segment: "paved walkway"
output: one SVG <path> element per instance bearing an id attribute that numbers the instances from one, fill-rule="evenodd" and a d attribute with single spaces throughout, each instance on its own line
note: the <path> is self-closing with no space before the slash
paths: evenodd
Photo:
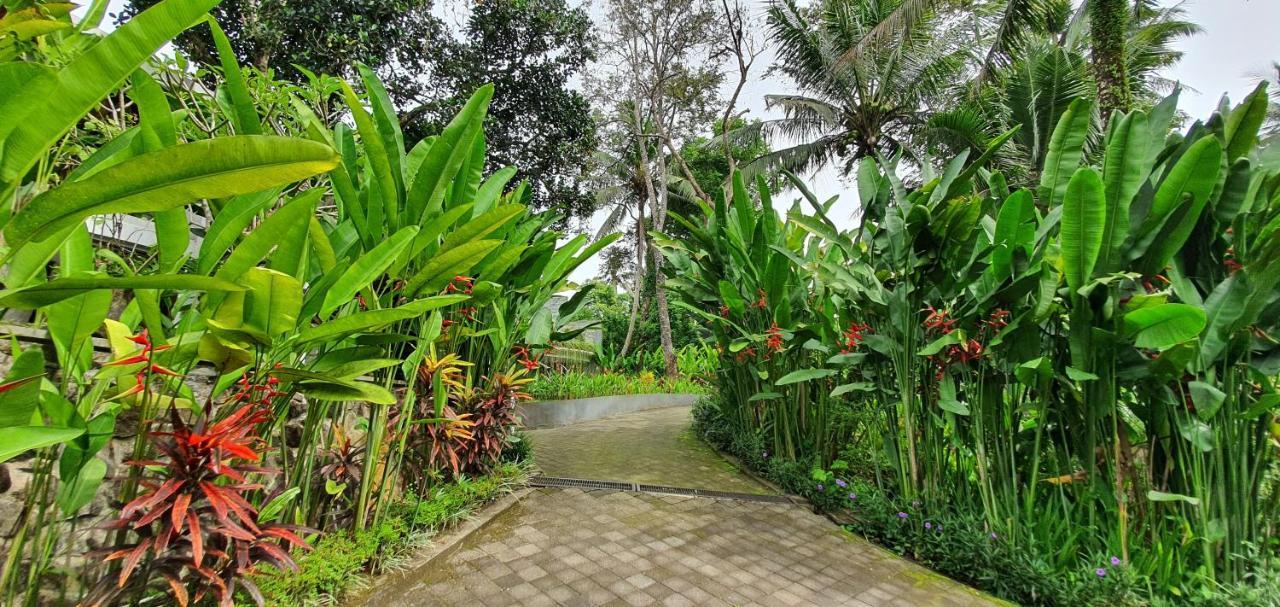
<path id="1" fill-rule="evenodd" d="M 715 490 L 739 493 L 766 494 L 772 491 L 742 473 L 691 432 L 689 407 L 668 407 L 637 412 L 555 428 L 526 431 L 534 449 L 534 460 L 545 476 L 629 482 L 674 487 Z"/>
<path id="2" fill-rule="evenodd" d="M 785 503 L 597 490 L 541 488 L 531 492 L 449 550 L 393 585 L 374 589 L 371 603 L 383 607 L 478 605 L 486 606 L 741 605 L 957 606 L 997 604 L 975 591 L 946 579 L 849 534 L 804 507 Z M 676 485 L 682 482 L 713 483 L 712 489 L 766 491 L 763 487 L 735 473 L 711 451 L 686 436 L 688 409 L 678 412 L 659 410 L 535 433 L 535 454 L 545 474 Z M 661 461 L 662 450 L 674 446 L 668 461 Z M 575 458 L 593 454 L 600 454 L 597 461 Z M 670 470 L 673 476 L 652 476 Z"/>

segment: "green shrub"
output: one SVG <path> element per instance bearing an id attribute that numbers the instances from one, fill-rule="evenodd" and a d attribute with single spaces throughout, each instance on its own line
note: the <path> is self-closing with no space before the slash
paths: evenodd
<path id="1" fill-rule="evenodd" d="M 634 394 L 681 393 L 704 394 L 707 388 L 703 382 L 692 378 L 673 378 L 659 377 L 647 372 L 634 375 L 615 374 L 611 373 L 597 374 L 574 372 L 560 374 L 550 374 L 540 375 L 533 383 L 529 384 L 529 393 L 537 400 L 558 400 Z"/>
<path id="2" fill-rule="evenodd" d="M 468 517 L 478 508 L 512 491 L 524 482 L 527 472 L 523 464 L 504 463 L 490 475 L 474 479 L 465 478 L 434 488 L 427 500 L 411 494 L 390 506 L 386 517 L 373 527 L 360 531 L 343 530 L 325 535 L 313 543 L 315 549 L 298 557 L 298 572 L 263 569 L 252 578 L 263 593 L 266 605 L 311 605 L 337 599 L 360 583 L 363 574 L 369 573 L 379 559 L 399 553 L 415 546 L 417 539 L 449 527 Z"/>

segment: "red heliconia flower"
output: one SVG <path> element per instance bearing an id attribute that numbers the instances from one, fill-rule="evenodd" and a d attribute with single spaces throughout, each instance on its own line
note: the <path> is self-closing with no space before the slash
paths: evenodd
<path id="1" fill-rule="evenodd" d="M 721 317 L 725 318 L 729 318 L 730 310 L 727 305 L 719 305 L 719 312 Z"/>
<path id="2" fill-rule="evenodd" d="M 173 377 L 181 377 L 182 375 L 168 368 L 153 362 L 153 357 L 156 352 L 161 352 L 171 349 L 170 345 L 154 346 L 149 336 L 148 330 L 144 328 L 136 335 L 128 337 L 129 341 L 142 346 L 142 350 L 136 353 L 117 360 L 105 363 L 104 367 L 130 366 L 140 364 L 145 365 L 134 374 L 135 385 L 111 398 L 120 399 L 139 394 L 145 391 L 149 375 L 159 375 Z"/>
<path id="3" fill-rule="evenodd" d="M 752 347 L 749 346 L 738 352 L 735 356 L 736 362 L 743 362 L 748 359 L 756 357 L 756 350 Z"/>
<path id="4" fill-rule="evenodd" d="M 522 365 L 527 371 L 536 371 L 540 366 L 540 362 L 541 355 L 533 356 L 531 352 L 527 347 L 517 346 L 512 349 L 518 364 Z"/>
<path id="5" fill-rule="evenodd" d="M 456 275 L 446 286 L 445 291 L 446 294 L 453 293 L 462 293 L 468 295 L 473 293 L 474 279 L 470 277 L 460 275 Z"/>
<path id="6" fill-rule="evenodd" d="M 865 323 L 860 324 L 856 322 L 851 322 L 848 328 L 842 334 L 842 340 L 839 345 L 842 347 L 841 354 L 848 354 L 858 347 L 865 337 L 865 333 L 872 332 L 872 328 L 869 324 Z"/>
<path id="7" fill-rule="evenodd" d="M 949 334 L 954 331 L 955 320 L 948 317 L 949 313 L 945 310 L 936 309 L 930 305 L 926 307 L 929 313 L 922 325 L 930 331 L 937 331 L 943 334 Z"/>
<path id="8" fill-rule="evenodd" d="M 968 363 L 981 357 L 985 350 L 984 345 L 974 339 L 970 339 L 963 347 L 957 346 L 952 346 L 959 349 L 959 357 L 962 362 Z"/>
<path id="9" fill-rule="evenodd" d="M 997 308 L 984 323 L 985 327 L 998 331 L 1008 326 L 1011 312 L 1002 308 Z"/>
<path id="10" fill-rule="evenodd" d="M 767 308 L 767 300 L 765 291 L 762 289 L 757 289 L 757 301 L 755 301 L 753 305 L 758 309 L 763 310 Z"/>
<path id="11" fill-rule="evenodd" d="M 767 356 L 771 353 L 780 352 L 783 347 L 781 330 L 775 321 L 767 331 L 766 347 L 768 351 Z"/>

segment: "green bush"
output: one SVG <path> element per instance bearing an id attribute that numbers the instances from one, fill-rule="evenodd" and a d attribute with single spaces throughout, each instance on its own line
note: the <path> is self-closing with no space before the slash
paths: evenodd
<path id="1" fill-rule="evenodd" d="M 368 530 L 344 530 L 324 535 L 314 543 L 314 549 L 297 558 L 298 572 L 263 569 L 254 575 L 253 580 L 264 594 L 266 605 L 311 605 L 340 598 L 360 582 L 362 574 L 370 573 L 380 559 L 397 554 L 416 545 L 417 539 L 449 527 L 468 517 L 476 509 L 510 492 L 523 483 L 527 473 L 523 464 L 505 463 L 488 476 L 475 479 L 463 478 L 432 490 L 429 499 L 419 499 L 411 493 L 391 506 L 386 517 Z"/>
<path id="2" fill-rule="evenodd" d="M 707 389 L 705 383 L 693 378 L 674 378 L 658 377 L 651 373 L 642 373 L 635 375 L 616 374 L 612 373 L 598 374 L 571 372 L 570 373 L 541 375 L 529 385 L 529 393 L 537 400 L 558 400 L 632 394 L 682 393 L 697 394 L 705 394 Z"/>

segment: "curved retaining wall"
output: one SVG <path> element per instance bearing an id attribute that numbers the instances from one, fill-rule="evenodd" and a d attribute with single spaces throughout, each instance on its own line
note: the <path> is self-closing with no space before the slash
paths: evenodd
<path id="1" fill-rule="evenodd" d="M 638 411 L 657 408 L 680 406 L 692 406 L 701 396 L 693 394 L 640 394 L 638 395 L 619 395 L 579 399 L 530 402 L 521 406 L 519 415 L 526 428 L 545 428 L 556 427 Z"/>

